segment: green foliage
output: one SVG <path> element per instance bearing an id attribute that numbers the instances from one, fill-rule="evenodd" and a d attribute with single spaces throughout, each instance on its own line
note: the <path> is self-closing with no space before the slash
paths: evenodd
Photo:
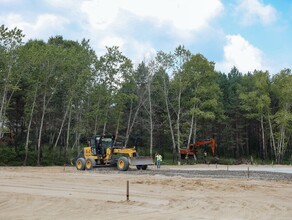
<path id="1" fill-rule="evenodd" d="M 243 77 L 243 82 L 241 87 L 240 88 L 239 93 L 239 97 L 241 101 L 241 108 L 246 112 L 245 116 L 248 118 L 254 118 L 258 119 L 263 115 L 267 114 L 269 110 L 269 107 L 271 103 L 271 100 L 269 94 L 269 90 L 270 84 L 269 79 L 269 75 L 267 72 L 255 71 L 253 75 L 247 75 Z"/>
<path id="2" fill-rule="evenodd" d="M 0 124 L 15 133 L 15 147 L 0 147 L 0 160 L 2 165 L 21 165 L 27 156 L 27 165 L 36 165 L 39 159 L 40 165 L 61 165 L 70 163 L 70 159 L 75 156 L 88 137 L 97 134 L 117 134 L 118 140 L 129 146 L 137 145 L 141 155 L 147 155 L 150 147 L 150 136 L 153 151 L 159 150 L 164 156 L 163 164 L 177 163 L 173 156 L 173 151 L 180 146 L 185 146 L 188 141 L 206 139 L 214 136 L 218 147 L 216 151 L 224 164 L 231 164 L 242 158 L 252 155 L 256 160 L 264 155 L 264 163 L 275 159 L 278 163 L 288 161 L 292 146 L 290 142 L 292 133 L 292 75 L 290 69 L 285 69 L 271 78 L 268 72 L 258 70 L 247 74 L 241 73 L 235 66 L 228 74 L 215 72 L 215 64 L 201 54 L 193 54 L 182 45 L 178 46 L 173 53 L 158 52 L 156 58 L 148 63 L 143 62 L 135 68 L 131 60 L 124 55 L 116 46 L 106 48 L 106 53 L 98 58 L 91 48 L 89 40 L 75 41 L 65 39 L 61 36 L 52 37 L 46 42 L 42 40 L 30 40 L 23 45 L 23 32 L 16 28 L 10 30 L 1 25 L 0 32 Z M 153 130 L 150 129 L 150 100 L 151 108 Z"/>
<path id="3" fill-rule="evenodd" d="M 34 150 L 36 149 L 29 149 L 27 157 L 28 158 L 27 160 L 27 164 L 25 165 L 30 166 L 36 166 L 37 164 L 37 151 Z M 24 148 L 21 148 L 19 152 L 19 162 L 20 162 L 22 166 L 23 164 L 23 163 L 25 156 L 25 152 Z"/>
<path id="4" fill-rule="evenodd" d="M 17 156 L 17 155 L 13 148 L 11 147 L 5 146 L 1 146 L 0 149 L 0 164 L 1 166 L 6 165 L 4 166 L 8 165 L 12 165 L 15 164 Z"/>
<path id="5" fill-rule="evenodd" d="M 272 114 L 270 118 L 270 129 L 272 133 L 272 144 L 274 156 L 277 163 L 282 163 L 285 157 L 285 154 L 289 145 L 289 140 L 291 139 L 292 125 L 292 113 L 291 109 L 292 103 L 292 91 L 291 87 L 292 81 L 292 74 L 290 69 L 283 69 L 280 73 L 276 75 L 272 78 L 271 89 L 272 97 L 274 98 L 273 109 Z"/>

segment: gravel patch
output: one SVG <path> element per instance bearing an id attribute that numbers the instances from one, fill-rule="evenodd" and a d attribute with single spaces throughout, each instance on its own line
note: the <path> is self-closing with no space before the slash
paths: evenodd
<path id="1" fill-rule="evenodd" d="M 221 179 L 226 178 L 247 179 L 274 180 L 285 180 L 292 181 L 292 174 L 290 173 L 269 172 L 265 171 L 254 171 L 230 170 L 185 170 L 163 169 L 156 169 L 138 170 L 134 168 L 131 168 L 127 171 L 119 171 L 114 167 L 109 167 L 105 168 L 96 168 L 89 172 L 95 172 L 107 174 L 112 173 L 136 175 L 158 175 L 174 177 L 172 176 L 178 176 L 186 178 L 216 178 Z"/>

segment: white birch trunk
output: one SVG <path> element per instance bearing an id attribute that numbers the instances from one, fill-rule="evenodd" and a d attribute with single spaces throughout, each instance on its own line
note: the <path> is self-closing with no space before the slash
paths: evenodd
<path id="1" fill-rule="evenodd" d="M 9 64 L 8 73 L 6 79 L 5 79 L 7 83 L 6 83 L 4 84 L 4 88 L 2 98 L 0 109 L 0 121 L 2 124 L 1 123 L 0 136 L 1 138 L 2 134 L 2 128 L 4 127 L 5 119 L 4 121 L 5 109 L 7 104 L 6 102 L 7 96 L 6 98 L 8 89 L 7 87 L 9 86 L 7 84 L 9 81 L 11 73 L 12 66 L 10 65 Z"/>
<path id="2" fill-rule="evenodd" d="M 25 157 L 23 165 L 25 166 L 27 165 L 28 151 L 28 147 L 30 134 L 30 130 L 32 122 L 33 115 L 35 106 L 36 105 L 36 101 L 37 95 L 38 87 L 37 85 L 35 92 L 33 102 L 31 107 L 30 118 L 29 123 L 27 129 L 26 141 L 25 146 Z"/>
<path id="3" fill-rule="evenodd" d="M 40 166 L 40 162 L 41 150 L 41 143 L 42 131 L 44 120 L 45 113 L 46 107 L 46 91 L 43 97 L 43 106 L 41 119 L 40 124 L 40 126 L 38 138 L 38 142 L 37 146 L 38 152 L 37 161 L 37 165 Z"/>
<path id="4" fill-rule="evenodd" d="M 69 111 L 71 104 L 72 97 L 71 97 L 67 106 L 66 111 L 63 118 L 58 134 L 58 135 L 55 142 L 53 149 L 55 150 L 59 140 L 60 136 L 62 132 L 65 121 L 67 117 L 67 115 Z"/>
<path id="5" fill-rule="evenodd" d="M 72 109 L 72 105 L 70 105 L 69 112 L 68 122 L 67 129 L 66 141 L 65 150 L 65 161 L 67 158 L 67 153 L 69 146 L 69 139 L 70 135 L 71 121 Z"/>
<path id="6" fill-rule="evenodd" d="M 272 149 L 275 156 L 275 158 L 277 154 L 276 151 L 276 146 L 275 141 L 274 134 L 271 122 L 270 116 L 268 114 L 268 119 L 270 131 L 270 135 L 271 139 Z"/>
<path id="7" fill-rule="evenodd" d="M 120 111 L 118 118 L 117 125 L 115 133 L 114 146 L 116 143 L 116 142 L 119 132 L 120 120 L 121 116 L 121 112 Z"/>
<path id="8" fill-rule="evenodd" d="M 128 119 L 127 127 L 125 139 L 124 147 L 128 147 L 127 146 L 129 135 L 130 125 L 132 114 L 133 108 L 132 110 L 133 101 L 131 98 L 130 113 Z"/>
<path id="9" fill-rule="evenodd" d="M 165 76 L 163 79 L 164 86 L 164 90 L 165 102 L 167 113 L 169 124 L 171 136 L 173 147 L 172 146 L 173 150 L 173 157 L 176 157 L 177 156 L 175 140 L 172 124 L 172 122 L 170 114 L 168 99 L 168 94 L 166 86 Z"/>
<path id="10" fill-rule="evenodd" d="M 128 123 L 129 129 L 127 128 L 126 138 L 125 142 L 125 146 L 127 146 L 129 138 L 130 135 L 136 120 L 138 113 L 139 112 L 141 107 L 143 103 L 142 97 L 134 114 L 132 121 L 131 120 L 131 116 L 133 112 L 131 111 L 133 111 L 132 108 L 132 100 L 131 103 L 131 109 Z"/>
<path id="11" fill-rule="evenodd" d="M 148 85 L 148 93 L 149 109 L 149 113 L 150 129 L 150 156 L 154 155 L 153 154 L 153 129 L 154 131 L 153 124 L 153 120 L 152 115 L 153 117 L 152 106 L 151 91 L 151 84 L 149 80 Z"/>
<path id="12" fill-rule="evenodd" d="M 263 115 L 261 115 L 261 123 L 262 137 L 262 143 L 263 157 L 264 161 L 266 159 L 267 155 L 266 145 L 265 140 L 265 135 L 264 128 Z"/>
<path id="13" fill-rule="evenodd" d="M 191 121 L 189 135 L 188 137 L 187 148 L 190 144 L 192 135 L 194 122 L 194 113 L 192 113 Z"/>
<path id="14" fill-rule="evenodd" d="M 178 106 L 177 119 L 177 123 L 176 121 L 177 125 L 177 150 L 179 154 L 180 151 L 180 122 L 181 106 L 181 92 L 182 94 L 181 87 L 181 77 L 178 78 L 180 78 L 179 87 L 178 102 Z"/>

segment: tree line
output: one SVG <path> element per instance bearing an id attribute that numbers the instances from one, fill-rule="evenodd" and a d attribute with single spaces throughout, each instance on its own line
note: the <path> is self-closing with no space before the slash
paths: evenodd
<path id="1" fill-rule="evenodd" d="M 196 141 L 213 137 L 216 141 L 216 155 L 220 157 L 233 158 L 246 158 L 253 157 L 282 163 L 292 158 L 292 150 L 290 140 L 292 132 L 292 75 L 289 67 L 272 76 L 268 71 L 256 70 L 243 74 L 235 67 L 228 73 L 215 71 L 215 63 L 206 59 L 202 54 L 193 54 L 181 44 L 172 52 L 159 51 L 152 60 L 142 62 L 135 67 L 132 60 L 128 58 L 115 46 L 106 48 L 106 53 L 99 58 L 89 44 L 89 40 L 75 41 L 65 39 L 61 36 L 50 37 L 47 42 L 36 39 L 23 43 L 24 33 L 17 28 L 9 29 L 2 25 L 0 31 L 0 138 L 7 133 L 13 134 L 13 142 L 0 142 L 1 159 L 3 164 L 5 155 L 12 154 L 19 163 L 24 165 L 35 164 L 46 164 L 46 157 L 50 164 L 56 164 L 61 161 L 69 162 L 71 156 L 80 150 L 88 138 L 98 134 L 114 134 L 115 138 L 125 146 L 137 146 L 141 152 L 152 155 L 157 151 L 171 154 L 176 160 L 180 148 L 185 147 Z"/>

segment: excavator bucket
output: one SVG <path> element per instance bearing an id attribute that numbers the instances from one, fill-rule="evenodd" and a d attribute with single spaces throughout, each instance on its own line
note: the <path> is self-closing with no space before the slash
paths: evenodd
<path id="1" fill-rule="evenodd" d="M 130 165 L 136 166 L 139 165 L 153 165 L 154 163 L 152 157 L 133 157 L 129 158 Z"/>

